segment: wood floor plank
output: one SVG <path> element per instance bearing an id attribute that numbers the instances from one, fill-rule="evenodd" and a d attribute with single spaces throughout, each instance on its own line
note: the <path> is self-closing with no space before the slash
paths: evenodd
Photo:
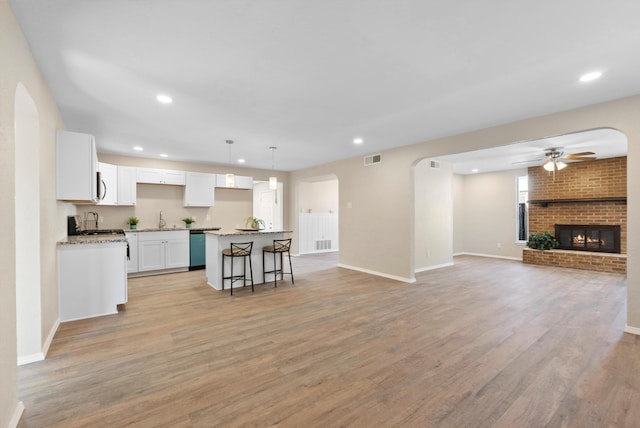
<path id="1" fill-rule="evenodd" d="M 294 257 L 295 285 L 288 280 L 260 285 L 253 294 L 250 287 L 234 289 L 234 297 L 207 286 L 203 271 L 131 279 L 126 309 L 116 315 L 61 324 L 45 361 L 19 367 L 19 395 L 26 408 L 18 427 L 219 427 L 240 426 L 323 427 L 332 426 L 433 427 L 566 427 L 637 426 L 640 415 L 640 338 L 623 333 L 626 289 L 624 276 L 523 264 L 519 262 L 468 256 L 455 257 L 455 266 L 419 273 L 415 284 L 407 284 L 336 267 L 336 254 Z"/>

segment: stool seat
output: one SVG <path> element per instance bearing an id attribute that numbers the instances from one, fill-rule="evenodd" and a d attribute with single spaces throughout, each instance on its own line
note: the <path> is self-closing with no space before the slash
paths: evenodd
<path id="1" fill-rule="evenodd" d="M 279 273 L 282 281 L 285 274 L 290 275 L 293 285 L 294 283 L 290 253 L 290 248 L 292 239 L 273 240 L 273 245 L 263 246 L 263 276 L 266 283 L 266 274 L 274 274 L 274 285 L 277 289 L 277 277 Z M 273 270 L 266 271 L 265 256 L 266 253 L 273 253 Z M 290 271 L 286 272 L 284 271 L 283 260 L 283 254 L 286 253 L 289 261 Z M 276 254 L 280 254 L 280 268 L 277 267 L 277 261 Z"/>
<path id="2" fill-rule="evenodd" d="M 252 269 L 251 255 L 253 242 L 246 242 L 242 243 L 231 243 L 229 248 L 224 249 L 221 251 L 222 257 L 222 289 L 224 290 L 224 280 L 230 280 L 230 294 L 233 295 L 233 283 L 239 280 L 243 280 L 243 286 L 246 286 L 247 281 L 246 268 L 246 258 L 248 257 L 249 261 L 250 277 L 252 292 L 254 292 L 254 285 Z M 234 275 L 234 259 L 242 257 L 242 274 Z M 231 258 L 230 267 L 231 272 L 230 276 L 225 276 L 225 258 Z"/>

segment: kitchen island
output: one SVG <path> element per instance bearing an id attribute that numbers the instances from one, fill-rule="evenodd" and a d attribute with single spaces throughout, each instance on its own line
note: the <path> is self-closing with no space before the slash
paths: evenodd
<path id="1" fill-rule="evenodd" d="M 231 243 L 253 242 L 251 259 L 253 271 L 253 278 L 254 284 L 259 284 L 264 283 L 263 270 L 262 248 L 268 245 L 272 245 L 274 239 L 284 239 L 286 234 L 292 231 L 235 230 L 231 231 L 218 230 L 220 231 L 206 231 L 206 271 L 207 281 L 209 285 L 217 290 L 222 290 L 222 250 L 230 248 Z M 242 266 L 242 258 L 235 258 L 234 272 L 241 272 Z M 237 282 L 234 288 L 242 286 L 240 282 Z M 247 276 L 249 276 L 249 266 L 247 266 Z M 230 272 L 229 266 L 225 272 Z M 272 269 L 271 265 L 268 265 L 270 270 Z M 228 280 L 226 288 L 227 290 L 229 281 Z"/>

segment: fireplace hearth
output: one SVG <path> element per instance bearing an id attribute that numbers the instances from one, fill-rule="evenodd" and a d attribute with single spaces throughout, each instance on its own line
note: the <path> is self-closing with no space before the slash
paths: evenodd
<path id="1" fill-rule="evenodd" d="M 596 252 L 613 253 L 621 253 L 620 244 L 620 225 L 567 225 L 555 224 L 555 236 L 560 244 L 559 249 Z"/>

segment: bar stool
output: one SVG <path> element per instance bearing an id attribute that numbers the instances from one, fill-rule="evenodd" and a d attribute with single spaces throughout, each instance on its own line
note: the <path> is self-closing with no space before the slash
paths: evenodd
<path id="1" fill-rule="evenodd" d="M 231 243 L 230 248 L 222 250 L 222 288 L 224 291 L 224 282 L 226 279 L 230 280 L 230 285 L 231 295 L 233 295 L 233 283 L 239 280 L 243 280 L 243 286 L 246 286 L 247 281 L 246 274 L 246 258 L 249 257 L 250 276 L 251 274 L 250 282 L 251 280 L 252 293 L 254 290 L 254 286 L 252 269 L 251 256 L 253 242 L 247 242 L 245 243 Z M 243 257 L 243 269 L 242 274 L 236 275 L 233 274 L 234 266 L 234 258 Z M 225 276 L 225 257 L 231 257 L 231 272 L 230 276 Z"/>
<path id="2" fill-rule="evenodd" d="M 277 287 L 277 275 L 281 274 L 281 280 L 283 280 L 284 274 L 291 275 L 292 283 L 294 283 L 290 254 L 290 248 L 292 239 L 273 240 L 273 245 L 263 247 L 263 276 L 266 283 L 266 274 L 274 274 L 274 279 L 275 287 Z M 269 271 L 266 271 L 265 258 L 265 253 L 273 253 L 273 270 Z M 283 255 L 286 251 L 289 260 L 290 272 L 284 272 L 283 265 Z M 276 254 L 280 254 L 280 269 L 277 268 L 277 263 Z"/>

